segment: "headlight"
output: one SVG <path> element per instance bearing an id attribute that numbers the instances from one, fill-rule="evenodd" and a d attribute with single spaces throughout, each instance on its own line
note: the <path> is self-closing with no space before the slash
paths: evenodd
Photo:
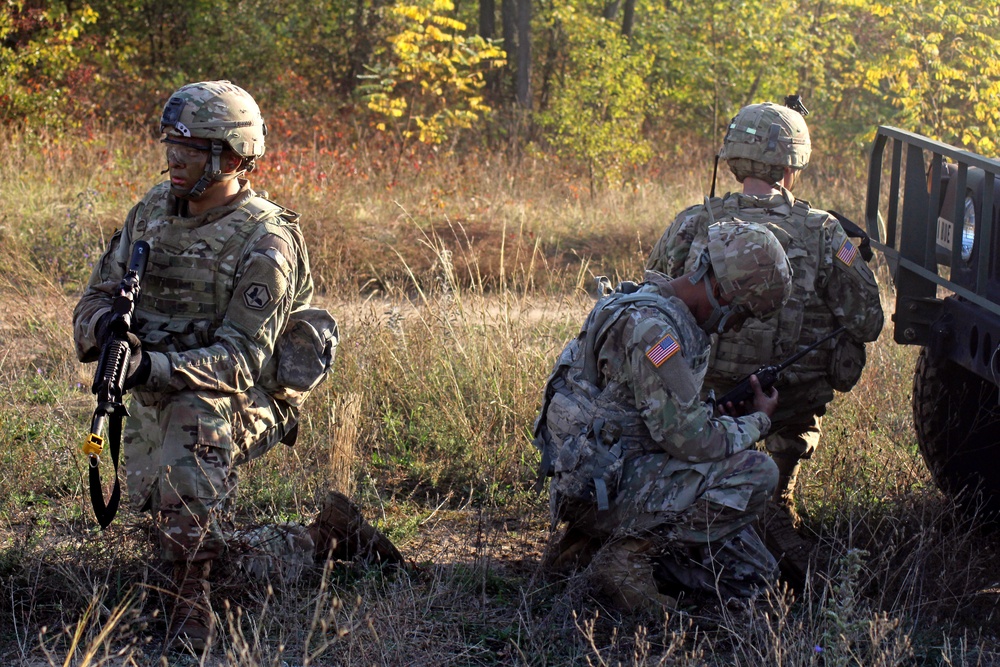
<path id="1" fill-rule="evenodd" d="M 967 262 L 971 259 L 975 236 L 975 227 L 976 217 L 974 201 L 971 196 L 967 195 L 965 199 L 965 203 L 961 242 L 961 255 L 963 260 Z"/>

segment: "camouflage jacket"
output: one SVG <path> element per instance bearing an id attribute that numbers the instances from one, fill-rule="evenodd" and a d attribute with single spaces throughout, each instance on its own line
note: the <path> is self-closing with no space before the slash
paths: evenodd
<path id="1" fill-rule="evenodd" d="M 624 457 L 662 451 L 679 460 L 696 463 L 721 459 L 752 446 L 771 426 L 766 414 L 758 412 L 742 417 L 714 416 L 714 406 L 701 400 L 699 393 L 709 354 L 709 341 L 686 306 L 660 276 L 659 284 L 645 283 L 639 290 L 657 296 L 656 300 L 628 304 L 598 332 L 591 332 L 589 341 L 586 327 L 564 350 L 547 386 L 542 415 L 554 448 L 555 474 L 572 472 L 577 463 L 566 461 L 565 446 L 578 436 L 592 431 L 594 422 L 614 414 L 619 424 L 603 428 L 605 441 L 610 430 L 615 434 L 612 439 L 621 443 Z M 575 376 L 584 372 L 588 347 L 597 358 L 597 395 L 592 414 L 583 414 L 578 410 L 552 408 L 568 405 L 550 396 L 574 385 Z M 595 307 L 595 311 L 615 304 L 606 297 Z M 574 376 L 559 380 L 563 372 Z"/>
<path id="2" fill-rule="evenodd" d="M 155 401 L 155 393 L 186 390 L 242 392 L 257 384 L 276 389 L 274 355 L 276 341 L 285 328 L 290 313 L 308 306 L 314 289 L 306 250 L 294 213 L 258 196 L 244 181 L 238 196 L 229 204 L 189 218 L 178 215 L 179 201 L 169 194 L 169 182 L 157 185 L 129 212 L 123 228 L 115 233 L 92 273 L 89 283 L 74 312 L 74 337 L 80 361 L 94 361 L 99 355 L 95 335 L 96 322 L 108 309 L 129 260 L 133 243 L 145 239 L 151 248 L 133 328 L 151 357 L 151 373 L 148 383 L 135 393 L 144 404 Z"/>
<path id="3" fill-rule="evenodd" d="M 854 383 L 840 381 L 836 364 L 848 356 L 858 376 L 864 363 L 863 342 L 875 340 L 884 324 L 877 280 L 838 221 L 825 211 L 814 209 L 782 187 L 781 192 L 763 197 L 732 193 L 689 208 L 679 214 L 654 247 L 646 267 L 676 277 L 690 270 L 700 254 L 708 224 L 727 217 L 763 223 L 782 243 L 793 269 L 793 291 L 787 306 L 769 321 L 749 320 L 739 332 L 732 331 L 720 336 L 706 375 L 705 387 L 722 393 L 762 365 L 778 363 L 842 325 L 848 333 L 805 356 L 784 373 L 776 388 L 796 390 L 786 393 L 775 419 L 783 419 L 790 411 L 817 409 L 833 398 L 833 387 L 840 389 Z M 807 396 L 805 405 L 795 405 L 794 395 Z"/>

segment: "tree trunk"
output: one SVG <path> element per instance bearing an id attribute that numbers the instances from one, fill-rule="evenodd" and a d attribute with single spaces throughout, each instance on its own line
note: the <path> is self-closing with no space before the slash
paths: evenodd
<path id="1" fill-rule="evenodd" d="M 496 28 L 496 5 L 495 0 L 480 0 L 479 9 L 479 35 L 485 39 L 493 39 Z"/>
<path id="2" fill-rule="evenodd" d="M 516 80 L 516 64 L 518 60 L 518 47 L 516 35 L 517 29 L 517 11 L 516 0 L 501 0 L 501 13 L 502 47 L 506 53 L 507 57 L 506 71 L 507 75 L 506 79 L 501 87 L 505 101 L 509 101 L 509 97 L 511 89 L 506 82 Z"/>
<path id="3" fill-rule="evenodd" d="M 349 93 L 354 90 L 358 80 L 358 76 L 365 73 L 365 64 L 370 62 L 374 46 L 371 37 L 377 29 L 379 15 L 377 10 L 381 5 L 386 4 L 384 0 L 364 0 L 356 0 L 351 30 L 353 37 L 348 56 L 349 62 L 349 68 L 343 84 L 344 93 Z"/>
<path id="4" fill-rule="evenodd" d="M 530 77 L 531 73 L 530 24 L 531 12 L 531 0 L 517 0 L 517 40 L 518 44 L 517 55 L 516 98 L 520 107 L 527 109 L 531 109 Z"/>
<path id="5" fill-rule="evenodd" d="M 634 26 L 635 10 L 635 0 L 625 0 L 623 13 L 621 34 L 630 39 L 632 38 Z"/>
<path id="6" fill-rule="evenodd" d="M 541 88 L 539 98 L 539 111 L 547 110 L 551 94 L 559 52 L 562 42 L 561 20 L 555 20 L 549 31 L 548 38 L 548 47 L 546 56 L 542 63 L 541 78 Z"/>

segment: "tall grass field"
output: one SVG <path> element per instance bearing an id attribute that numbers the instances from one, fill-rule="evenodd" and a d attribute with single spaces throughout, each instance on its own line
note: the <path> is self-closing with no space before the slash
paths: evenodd
<path id="1" fill-rule="evenodd" d="M 229 562 L 213 571 L 213 603 L 221 629 L 204 657 L 162 652 L 170 584 L 155 555 L 150 517 L 123 508 L 108 530 L 98 529 L 90 504 L 82 445 L 95 404 L 89 390 L 94 368 L 75 361 L 70 315 L 97 257 L 132 204 L 160 178 L 164 152 L 152 137 L 95 128 L 91 134 L 51 137 L 4 132 L 0 169 L 0 664 L 33 666 L 237 665 L 242 666 L 568 665 L 781 666 L 1000 665 L 1000 538 L 961 514 L 933 485 L 917 450 L 911 415 L 911 383 L 916 350 L 892 343 L 892 280 L 879 266 L 887 324 L 881 338 L 869 346 L 866 371 L 857 388 L 832 402 L 820 450 L 804 467 L 798 509 L 816 546 L 816 569 L 799 595 L 778 587 L 746 606 L 687 600 L 658 616 L 622 616 L 589 594 L 582 577 L 553 575 L 540 565 L 550 544 L 547 494 L 533 491 L 538 457 L 530 438 L 544 382 L 560 349 L 576 333 L 592 302 L 594 276 L 638 280 L 649 248 L 678 211 L 702 199 L 711 180 L 710 150 L 691 146 L 692 163 L 647 170 L 619 188 L 590 195 L 587 176 L 544 156 L 419 154 L 405 160 L 393 178 L 378 168 L 381 157 L 365 147 L 280 135 L 272 140 L 252 185 L 301 215 L 321 304 L 335 313 L 342 330 L 334 375 L 305 405 L 299 440 L 241 468 L 233 519 L 241 528 L 279 521 L 311 521 L 327 488 L 350 492 L 367 518 L 394 540 L 411 565 L 402 572 L 337 561 L 295 578 L 254 579 Z M 801 197 L 859 219 L 864 163 L 822 170 L 818 154 L 796 190 Z M 720 192 L 738 186 L 720 172 Z"/>

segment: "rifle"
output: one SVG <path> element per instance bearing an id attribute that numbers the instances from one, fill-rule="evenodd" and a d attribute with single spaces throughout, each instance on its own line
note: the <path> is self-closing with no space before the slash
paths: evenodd
<path id="1" fill-rule="evenodd" d="M 113 317 L 108 326 L 109 334 L 101 353 L 91 390 L 97 397 L 97 405 L 92 418 L 90 432 L 83 445 L 83 451 L 89 458 L 90 494 L 96 517 L 102 529 L 108 527 L 116 514 L 120 499 L 120 484 L 118 476 L 118 464 L 123 420 L 128 414 L 123 402 L 124 385 L 128 372 L 131 353 L 127 336 L 131 329 L 135 307 L 140 297 L 140 286 L 147 264 L 150 247 L 146 241 L 139 241 L 134 244 L 129 264 L 112 302 Z M 110 442 L 115 481 L 110 498 L 105 504 L 100 476 L 99 463 L 105 440 L 101 435 L 106 425 Z"/>
<path id="2" fill-rule="evenodd" d="M 767 391 L 775 384 L 781 375 L 782 371 L 827 341 L 838 336 L 846 330 L 846 326 L 842 326 L 806 348 L 794 354 L 779 364 L 761 367 L 750 375 L 756 375 L 760 383 L 762 390 Z M 737 405 L 753 397 L 754 392 L 750 384 L 750 376 L 747 376 L 718 400 L 717 404 L 726 405 L 730 403 Z"/>

